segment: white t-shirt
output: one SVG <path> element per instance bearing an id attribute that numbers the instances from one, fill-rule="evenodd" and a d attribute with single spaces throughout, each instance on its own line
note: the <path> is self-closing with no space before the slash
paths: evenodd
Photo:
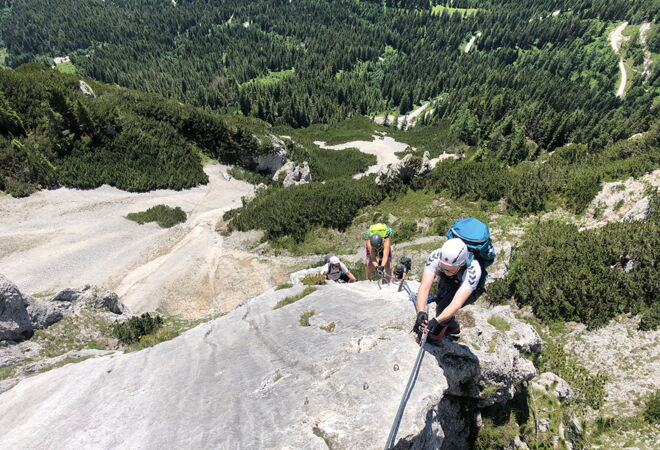
<path id="1" fill-rule="evenodd" d="M 326 263 L 320 273 L 327 274 L 331 280 L 337 280 L 342 275 L 348 273 L 348 268 L 344 263 L 340 262 L 338 270 L 335 265 L 335 267 L 331 269 L 330 263 Z"/>
<path id="2" fill-rule="evenodd" d="M 481 266 L 477 260 L 473 259 L 469 267 L 465 270 L 459 271 L 459 278 L 462 282 L 461 287 L 467 286 L 472 291 L 477 289 L 482 272 Z M 430 272 L 437 276 L 444 273 L 444 272 L 441 266 L 441 249 L 437 249 L 431 253 L 428 258 L 425 267 L 425 272 Z"/>

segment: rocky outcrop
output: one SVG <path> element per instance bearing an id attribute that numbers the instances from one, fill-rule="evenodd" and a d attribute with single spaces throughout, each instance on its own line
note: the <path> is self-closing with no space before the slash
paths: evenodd
<path id="1" fill-rule="evenodd" d="M 361 282 L 355 284 L 318 286 L 317 291 L 295 302 L 274 310 L 275 303 L 302 292 L 302 286 L 267 293 L 249 301 L 223 317 L 201 325 L 168 342 L 136 353 L 102 356 L 62 367 L 24 380 L 0 396 L 0 435 L 1 448 L 57 446 L 62 447 L 113 447 L 120 441 L 124 447 L 156 448 L 171 447 L 206 448 L 382 448 L 419 349 L 410 330 L 415 313 L 408 298 L 393 287 L 378 289 L 375 283 Z M 462 313 L 463 336 L 457 343 L 446 340 L 434 347 L 429 344 L 397 434 L 399 446 L 415 448 L 468 448 L 470 429 L 476 422 L 475 411 L 461 406 L 466 401 L 475 406 L 493 404 L 510 398 L 517 382 L 531 377 L 534 371 L 518 350 L 536 348 L 538 339 L 503 306 L 494 313 L 510 322 L 510 329 L 502 331 L 482 320 L 491 314 L 487 308 L 469 305 Z M 301 315 L 308 317 L 308 326 L 301 325 Z"/>
<path id="2" fill-rule="evenodd" d="M 594 198 L 585 212 L 585 221 L 583 228 L 589 229 L 602 226 L 610 222 L 621 221 L 642 220 L 647 218 L 651 213 L 649 197 L 647 193 L 649 188 L 660 188 L 660 168 L 637 179 L 630 178 L 622 181 L 610 182 L 604 182 L 601 190 Z"/>
<path id="3" fill-rule="evenodd" d="M 96 98 L 96 95 L 93 90 L 85 81 L 81 80 L 79 80 L 79 87 L 82 93 L 88 96 L 90 96 Z"/>
<path id="4" fill-rule="evenodd" d="M 261 173 L 266 172 L 275 173 L 286 163 L 288 154 L 285 142 L 277 136 L 269 135 L 268 136 L 272 143 L 273 148 L 273 152 L 255 157 L 253 163 L 256 165 L 255 170 Z"/>
<path id="5" fill-rule="evenodd" d="M 69 315 L 92 309 L 108 310 L 115 315 L 126 315 L 131 313 L 115 293 L 87 286 L 81 289 L 64 289 L 49 299 L 35 298 L 22 294 L 16 286 L 2 274 L 0 274 L 0 341 L 20 341 L 30 338 L 36 330 L 47 328 Z"/>
<path id="6" fill-rule="evenodd" d="M 563 379 L 557 375 L 551 372 L 545 372 L 534 378 L 530 384 L 534 388 L 544 392 L 548 392 L 561 401 L 573 398 L 574 396 L 574 392 L 568 383 Z"/>
<path id="7" fill-rule="evenodd" d="M 98 309 L 106 309 L 112 313 L 118 315 L 126 315 L 131 313 L 128 307 L 122 303 L 116 293 L 87 285 L 80 289 L 73 289 L 69 288 L 61 291 L 54 295 L 51 300 L 53 302 L 68 302 L 72 304 L 74 312 L 80 312 L 81 310 Z"/>
<path id="8" fill-rule="evenodd" d="M 406 154 L 399 162 L 380 169 L 376 178 L 376 184 L 381 185 L 392 181 L 399 180 L 406 182 L 410 181 L 413 177 L 425 174 L 432 170 L 432 166 L 429 152 L 424 152 L 422 159 L 416 158 L 410 153 Z"/>
<path id="9" fill-rule="evenodd" d="M 0 341 L 5 340 L 21 340 L 31 336 L 34 329 L 31 320 L 30 315 L 27 309 L 28 304 L 27 300 L 14 284 L 0 273 Z"/>
<path id="10" fill-rule="evenodd" d="M 311 172 L 308 164 L 306 161 L 299 165 L 292 161 L 287 161 L 273 176 L 273 180 L 279 181 L 281 180 L 284 187 L 288 187 L 293 185 L 309 183 L 311 180 Z"/>

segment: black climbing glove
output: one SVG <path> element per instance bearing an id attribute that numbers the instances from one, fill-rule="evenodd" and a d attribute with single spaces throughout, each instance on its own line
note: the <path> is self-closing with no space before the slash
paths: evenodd
<path id="1" fill-rule="evenodd" d="M 420 333 L 420 328 L 424 323 L 428 321 L 428 315 L 426 312 L 422 311 L 417 313 L 417 316 L 415 324 L 413 328 L 413 332 Z"/>
<path id="2" fill-rule="evenodd" d="M 436 334 L 435 331 L 439 326 L 439 324 L 435 317 L 429 321 L 427 325 L 428 327 L 429 333 L 434 334 Z"/>

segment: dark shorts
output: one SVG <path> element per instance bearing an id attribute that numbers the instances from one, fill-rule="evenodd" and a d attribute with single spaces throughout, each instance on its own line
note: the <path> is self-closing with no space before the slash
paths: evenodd
<path id="1" fill-rule="evenodd" d="M 437 288 L 436 303 L 436 317 L 442 313 L 452 301 L 461 284 L 445 277 L 439 276 Z M 453 315 L 451 318 L 440 323 L 438 329 L 430 331 L 432 334 L 436 334 L 440 332 L 441 328 L 446 326 L 450 329 L 458 327 L 459 323 Z M 463 306 L 464 306 L 474 303 L 484 291 L 481 282 L 479 287 L 469 296 Z"/>
<path id="2" fill-rule="evenodd" d="M 371 259 L 369 248 L 365 246 L 366 256 L 366 262 L 368 263 Z M 393 257 L 392 248 L 390 247 L 388 262 L 388 265 L 391 265 L 392 257 Z M 382 255 L 376 255 L 377 260 L 380 262 L 382 259 Z"/>

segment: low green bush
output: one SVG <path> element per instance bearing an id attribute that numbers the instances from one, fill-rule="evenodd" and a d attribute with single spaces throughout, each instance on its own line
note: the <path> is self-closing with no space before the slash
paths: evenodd
<path id="1" fill-rule="evenodd" d="M 379 203 L 385 196 L 385 192 L 376 186 L 372 177 L 365 177 L 358 180 L 348 179 L 337 179 L 322 183 L 312 183 L 282 188 L 269 188 L 241 207 L 227 212 L 223 218 L 229 222 L 230 230 L 246 231 L 253 229 L 261 229 L 265 231 L 268 239 L 289 236 L 300 242 L 304 239 L 307 232 L 318 226 L 337 229 L 343 231 L 350 225 L 358 210 L 364 206 Z"/>
<path id="2" fill-rule="evenodd" d="M 262 183 L 266 185 L 274 184 L 273 183 L 272 175 L 265 173 L 260 173 L 255 171 L 251 171 L 239 166 L 233 166 L 226 172 L 231 176 L 236 179 L 244 181 L 254 185 L 258 185 Z"/>
<path id="3" fill-rule="evenodd" d="M 604 387 L 606 381 L 606 377 L 600 374 L 594 374 L 578 363 L 576 359 L 565 351 L 563 342 L 559 341 L 547 341 L 540 354 L 535 357 L 534 364 L 539 373 L 544 372 L 553 372 L 568 382 L 571 387 L 576 391 L 578 401 L 586 404 L 593 409 L 599 409 L 602 405 L 606 395 L 606 391 Z"/>
<path id="4" fill-rule="evenodd" d="M 287 289 L 292 287 L 293 285 L 292 283 L 288 282 L 278 284 L 275 288 L 275 290 Z"/>
<path id="5" fill-rule="evenodd" d="M 393 240 L 395 243 L 399 243 L 408 241 L 412 239 L 418 231 L 418 227 L 416 222 L 402 222 L 404 223 L 396 224 L 394 228 L 396 231 L 393 235 Z"/>
<path id="6" fill-rule="evenodd" d="M 651 424 L 660 424 L 660 389 L 657 389 L 651 396 L 647 402 L 644 411 L 644 417 L 647 422 Z"/>
<path id="7" fill-rule="evenodd" d="M 326 280 L 325 274 L 319 273 L 315 274 L 310 274 L 302 278 L 301 281 L 302 284 L 307 286 L 320 285 L 324 285 Z"/>
<path id="8" fill-rule="evenodd" d="M 621 313 L 648 313 L 649 321 L 657 316 L 657 308 L 652 310 L 660 295 L 660 281 L 657 276 L 660 270 L 660 223 L 654 214 L 647 220 L 631 222 L 611 223 L 599 229 L 580 231 L 575 225 L 552 222 L 542 223 L 532 228 L 525 236 L 523 242 L 513 251 L 508 275 L 489 295 L 494 302 L 505 301 L 511 294 L 520 305 L 531 305 L 536 316 L 545 321 L 580 321 L 592 327 L 602 326 Z"/>
<path id="9" fill-rule="evenodd" d="M 309 310 L 311 311 L 307 311 L 302 314 L 301 315 L 299 319 L 299 324 L 300 326 L 309 327 L 310 325 L 309 319 L 315 314 L 315 310 Z"/>
<path id="10" fill-rule="evenodd" d="M 164 205 L 157 205 L 142 212 L 134 213 L 130 213 L 127 215 L 127 219 L 143 224 L 149 222 L 157 222 L 158 225 L 163 228 L 169 228 L 179 223 L 182 223 L 186 221 L 187 217 L 186 213 L 179 207 L 174 208 Z"/>
<path id="11" fill-rule="evenodd" d="M 341 177 L 349 177 L 355 174 L 363 172 L 367 170 L 369 166 L 376 164 L 377 160 L 376 156 L 362 152 L 356 149 L 333 150 L 316 147 L 303 148 L 303 146 L 293 144 L 288 146 L 289 156 L 292 160 L 301 163 L 305 161 L 309 164 L 312 180 L 317 181 L 323 181 Z"/>
<path id="12" fill-rule="evenodd" d="M 308 295 L 316 291 L 317 288 L 309 286 L 308 285 L 301 293 L 297 295 L 287 297 L 279 301 L 273 308 L 275 310 L 296 302 Z"/>
<path id="13" fill-rule="evenodd" d="M 152 315 L 148 313 L 144 313 L 140 316 L 132 317 L 127 321 L 122 323 L 118 323 L 113 326 L 112 333 L 122 344 L 127 345 L 134 343 L 139 342 L 142 337 L 153 333 L 161 327 L 163 323 L 163 318 L 159 315 Z"/>

